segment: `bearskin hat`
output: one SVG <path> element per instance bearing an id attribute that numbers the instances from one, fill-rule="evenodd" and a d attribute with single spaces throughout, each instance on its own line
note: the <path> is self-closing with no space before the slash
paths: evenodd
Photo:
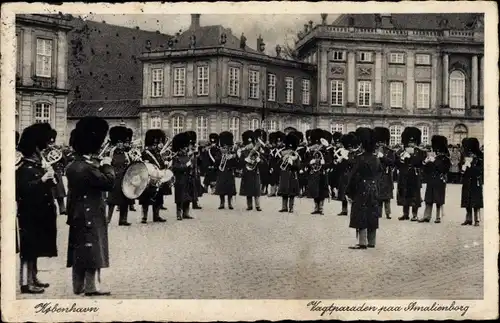
<path id="1" fill-rule="evenodd" d="M 294 131 L 290 131 L 285 137 L 284 143 L 285 143 L 286 148 L 294 150 L 296 150 L 299 144 L 299 139 Z"/>
<path id="2" fill-rule="evenodd" d="M 166 136 L 163 130 L 159 129 L 149 129 L 151 130 L 147 130 L 145 137 L 145 143 L 144 141 L 145 146 L 153 146 L 154 144 L 163 143 L 165 142 Z"/>
<path id="3" fill-rule="evenodd" d="M 57 137 L 57 133 L 58 134 L 56 130 L 55 129 L 51 129 L 50 134 L 50 142 L 54 143 Z"/>
<path id="4" fill-rule="evenodd" d="M 131 128 L 127 128 L 127 142 L 131 142 L 133 138 L 133 129 Z"/>
<path id="5" fill-rule="evenodd" d="M 341 138 L 342 138 L 342 134 L 339 132 L 334 132 L 332 136 L 332 139 L 333 143 L 337 143 L 340 142 Z"/>
<path id="6" fill-rule="evenodd" d="M 357 131 L 355 132 L 357 141 L 362 146 L 365 151 L 365 152 L 372 153 L 375 151 L 376 145 L 376 141 L 375 132 L 373 129 L 365 127 L 361 127 L 355 130 Z"/>
<path id="7" fill-rule="evenodd" d="M 277 140 L 276 137 L 277 139 L 277 132 L 271 132 L 269 135 L 269 143 L 272 144 L 276 144 Z"/>
<path id="8" fill-rule="evenodd" d="M 310 143 L 314 144 L 318 144 L 320 143 L 320 139 L 323 138 L 324 134 L 322 129 L 316 128 L 318 129 L 315 129 L 311 130 L 310 135 Z"/>
<path id="9" fill-rule="evenodd" d="M 312 130 L 310 129 L 309 129 L 305 131 L 305 136 L 306 140 L 310 141 L 309 140 L 311 135 Z"/>
<path id="10" fill-rule="evenodd" d="M 45 149 L 48 145 L 51 139 L 52 134 L 51 131 L 52 129 L 49 123 L 36 123 L 26 128 L 25 128 L 20 137 L 18 144 L 18 151 L 22 153 L 25 156 L 31 156 L 36 152 L 37 148 L 41 150 Z"/>
<path id="11" fill-rule="evenodd" d="M 332 133 L 326 130 L 323 130 L 323 138 L 327 140 L 328 143 L 332 143 L 333 137 Z"/>
<path id="12" fill-rule="evenodd" d="M 294 133 L 297 138 L 298 138 L 299 142 L 300 143 L 304 141 L 304 135 L 303 133 L 299 131 L 295 131 Z"/>
<path id="13" fill-rule="evenodd" d="M 480 145 L 478 139 L 473 137 L 468 137 L 470 138 L 465 138 L 462 140 L 462 144 L 464 152 L 467 153 L 473 153 L 476 155 L 481 155 L 482 153 L 480 147 Z"/>
<path id="14" fill-rule="evenodd" d="M 284 143 L 286 136 L 286 134 L 285 133 L 281 131 L 277 131 L 276 134 L 276 142 L 279 143 Z"/>
<path id="15" fill-rule="evenodd" d="M 76 152 L 82 155 L 90 154 L 94 154 L 100 151 L 102 145 L 107 135 L 109 128 L 107 121 L 102 118 L 93 116 L 88 116 L 80 119 L 76 125 L 73 140 L 73 144 L 72 146 Z"/>
<path id="16" fill-rule="evenodd" d="M 439 135 L 433 135 L 431 139 L 431 144 L 432 150 L 436 152 L 440 152 L 444 153 L 448 152 L 448 142 L 446 137 Z"/>
<path id="17" fill-rule="evenodd" d="M 212 143 L 218 143 L 219 139 L 219 135 L 216 133 L 211 133 L 209 136 L 209 142 Z"/>
<path id="18" fill-rule="evenodd" d="M 188 133 L 187 132 L 183 132 L 174 136 L 173 140 L 172 141 L 172 150 L 173 152 L 177 152 L 184 148 L 188 147 L 190 143 L 190 138 Z"/>
<path id="19" fill-rule="evenodd" d="M 246 145 L 250 143 L 254 143 L 255 141 L 254 133 L 252 130 L 248 130 L 244 132 L 243 131 L 242 137 L 242 141 L 244 145 Z"/>
<path id="20" fill-rule="evenodd" d="M 417 146 L 421 144 L 421 132 L 418 128 L 414 127 L 406 127 L 401 135 L 402 143 L 405 147 L 408 146 L 409 142 L 414 142 Z"/>
<path id="21" fill-rule="evenodd" d="M 254 132 L 255 138 L 259 138 L 264 142 L 268 141 L 267 140 L 267 134 L 264 130 L 260 129 L 256 129 Z"/>
<path id="22" fill-rule="evenodd" d="M 197 142 L 197 135 L 195 131 L 187 131 L 186 133 L 188 137 L 189 141 L 190 146 L 191 145 L 195 145 Z"/>
<path id="23" fill-rule="evenodd" d="M 233 146 L 234 144 L 234 137 L 232 133 L 228 131 L 224 131 L 220 133 L 218 138 L 219 140 L 219 144 L 221 147 L 228 146 Z"/>
<path id="24" fill-rule="evenodd" d="M 340 141 L 345 149 L 348 149 L 356 147 L 358 145 L 358 141 L 355 132 L 350 132 L 347 134 L 343 135 Z"/>
<path id="25" fill-rule="evenodd" d="M 382 127 L 375 127 L 374 130 L 375 139 L 377 143 L 381 142 L 387 144 L 389 144 L 390 140 L 390 132 L 388 128 Z"/>
<path id="26" fill-rule="evenodd" d="M 127 140 L 129 134 L 127 128 L 123 126 L 115 126 L 110 128 L 109 132 L 110 144 L 115 145 L 119 142 L 125 143 Z"/>

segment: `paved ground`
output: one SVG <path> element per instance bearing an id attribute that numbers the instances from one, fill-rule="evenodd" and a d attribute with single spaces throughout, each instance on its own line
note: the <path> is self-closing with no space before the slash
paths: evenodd
<path id="1" fill-rule="evenodd" d="M 298 199 L 295 214 L 282 214 L 277 212 L 281 206 L 279 198 L 262 198 L 263 212 L 246 212 L 244 197 L 237 197 L 235 210 L 218 211 L 218 197 L 206 194 L 200 202 L 204 209 L 194 212 L 195 220 L 176 221 L 171 196 L 168 201 L 169 210 L 162 212 L 169 222 L 140 224 L 140 212 L 133 212 L 129 217 L 132 227 L 118 227 L 117 215 L 109 230 L 111 266 L 102 273 L 104 287 L 113 292 L 113 298 L 228 299 L 234 298 L 259 299 L 359 299 L 390 298 L 481 299 L 483 292 L 483 227 L 459 226 L 464 219 L 464 211 L 459 208 L 460 185 L 449 185 L 447 193 L 445 216 L 441 224 L 398 221 L 401 210 L 393 200 L 393 220 L 381 219 L 376 249 L 364 251 L 348 250 L 348 246 L 355 243 L 355 231 L 348 228 L 348 217 L 339 217 L 340 202 L 325 203 L 325 216 L 311 216 L 312 200 Z M 64 215 L 59 218 L 59 258 L 39 260 L 40 278 L 51 284 L 44 295 L 18 295 L 22 298 L 75 298 L 71 291 L 70 269 L 65 268 L 67 232 Z"/>

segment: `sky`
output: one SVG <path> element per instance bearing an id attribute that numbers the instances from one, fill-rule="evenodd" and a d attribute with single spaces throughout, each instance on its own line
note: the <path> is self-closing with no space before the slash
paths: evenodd
<path id="1" fill-rule="evenodd" d="M 261 34 L 266 46 L 266 51 L 268 54 L 275 51 L 276 44 L 293 43 L 296 37 L 297 32 L 303 30 L 305 24 L 311 20 L 316 24 L 321 23 L 321 17 L 319 13 L 317 14 L 305 14 L 299 15 L 285 14 L 253 15 L 231 14 L 202 14 L 200 20 L 201 26 L 215 25 L 219 24 L 231 29 L 234 35 L 238 37 L 243 33 L 247 39 L 247 45 L 256 49 L 256 40 Z M 191 19 L 191 15 L 179 14 L 161 14 L 157 15 L 145 14 L 118 14 L 114 15 L 106 14 L 92 14 L 82 18 L 100 22 L 105 21 L 107 23 L 134 28 L 137 26 L 143 30 L 158 31 L 171 35 L 180 30 L 185 31 L 189 27 Z M 329 15 L 327 19 L 327 23 L 331 24 L 338 15 Z"/>

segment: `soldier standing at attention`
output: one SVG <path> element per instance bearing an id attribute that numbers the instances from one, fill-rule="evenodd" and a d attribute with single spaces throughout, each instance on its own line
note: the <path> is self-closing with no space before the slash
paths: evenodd
<path id="1" fill-rule="evenodd" d="M 294 132 L 291 132 L 285 136 L 285 147 L 281 154 L 282 158 L 280 164 L 280 175 L 278 195 L 282 197 L 282 209 L 278 212 L 286 212 L 293 213 L 294 203 L 295 197 L 300 194 L 299 179 L 299 172 L 301 161 L 299 154 L 296 151 L 298 147 L 299 140 Z"/>
<path id="2" fill-rule="evenodd" d="M 462 143 L 464 155 L 460 167 L 462 174 L 461 207 L 466 209 L 466 218 L 462 225 L 472 225 L 472 215 L 474 218 L 474 226 L 479 226 L 479 211 L 483 208 L 483 204 L 484 162 L 484 157 L 483 152 L 480 147 L 477 138 L 465 138 Z"/>
<path id="3" fill-rule="evenodd" d="M 190 138 L 188 133 L 180 133 L 175 135 L 172 142 L 172 152 L 176 154 L 172 161 L 172 171 L 175 177 L 174 191 L 174 195 L 176 206 L 176 212 L 177 220 L 190 219 L 194 219 L 189 214 L 190 208 L 190 204 L 196 200 L 196 192 L 195 188 L 196 182 L 195 174 L 193 170 L 195 166 L 197 156 L 190 146 Z"/>
<path id="4" fill-rule="evenodd" d="M 240 158 L 240 162 L 242 166 L 242 172 L 239 195 L 246 197 L 247 203 L 247 211 L 253 210 L 253 200 L 255 200 L 255 208 L 257 211 L 261 211 L 260 202 L 260 194 L 261 190 L 259 170 L 258 165 L 261 161 L 258 151 L 256 151 L 255 142 L 256 140 L 253 131 L 249 130 L 242 133 L 242 140 L 244 147 L 238 151 L 238 157 Z"/>
<path id="5" fill-rule="evenodd" d="M 393 171 L 395 163 L 395 152 L 388 147 L 390 139 L 390 132 L 388 128 L 380 127 L 374 127 L 374 134 L 377 145 L 376 149 L 376 153 L 382 166 L 383 171 L 378 182 L 379 186 L 380 217 L 385 209 L 385 214 L 387 219 L 391 219 L 391 201 L 393 197 L 394 186 Z"/>
<path id="6" fill-rule="evenodd" d="M 228 207 L 231 211 L 233 209 L 232 200 L 233 196 L 236 196 L 235 171 L 239 164 L 234 147 L 234 142 L 233 133 L 226 131 L 220 133 L 219 138 L 219 143 L 222 154 L 221 153 L 221 158 L 218 162 L 217 167 L 218 170 L 215 194 L 219 196 L 220 200 L 220 204 L 219 209 L 225 209 L 225 196 L 227 196 Z"/>
<path id="7" fill-rule="evenodd" d="M 218 147 L 219 135 L 216 133 L 211 133 L 209 136 L 209 146 L 205 148 L 202 154 L 201 158 L 203 162 L 206 171 L 204 179 L 204 185 L 208 190 L 208 187 L 213 195 L 215 187 L 217 178 L 217 160 L 220 159 L 220 148 Z"/>

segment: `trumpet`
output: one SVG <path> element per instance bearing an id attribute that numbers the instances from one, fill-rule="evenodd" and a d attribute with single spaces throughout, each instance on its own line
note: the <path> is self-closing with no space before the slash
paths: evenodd
<path id="1" fill-rule="evenodd" d="M 101 149 L 97 157 L 99 159 L 101 159 L 106 156 L 110 157 L 112 160 L 114 152 L 114 151 L 116 148 L 116 146 L 112 145 L 110 140 L 108 140 L 104 146 Z"/>
<path id="2" fill-rule="evenodd" d="M 41 159 L 42 163 L 42 167 L 48 171 L 54 171 L 52 167 L 52 165 L 56 163 L 62 159 L 63 155 L 62 151 L 54 147 L 50 146 L 40 152 Z M 52 178 L 53 183 L 57 185 L 57 181 L 56 178 Z"/>
<path id="3" fill-rule="evenodd" d="M 159 153 L 162 158 L 166 160 L 170 159 L 174 157 L 174 155 L 171 149 L 172 141 L 173 140 L 167 139 L 167 141 L 163 147 L 160 151 L 160 153 Z"/>
<path id="4" fill-rule="evenodd" d="M 227 161 L 233 158 L 234 156 L 234 149 L 231 148 L 226 151 L 223 152 L 222 158 L 220 163 L 219 168 L 220 171 L 224 171 L 226 169 Z"/>
<path id="5" fill-rule="evenodd" d="M 247 170 L 252 171 L 256 168 L 258 163 L 257 160 L 260 156 L 259 150 L 264 144 L 264 142 L 259 138 L 257 138 L 257 143 L 252 149 L 249 153 L 245 160 L 247 162 L 246 166 Z"/>
<path id="6" fill-rule="evenodd" d="M 297 150 L 292 150 L 284 156 L 280 165 L 280 169 L 283 170 L 287 170 L 288 166 L 290 165 L 291 161 L 295 160 L 299 158 L 299 154 L 298 154 Z M 298 149 L 301 147 L 297 148 Z"/>

